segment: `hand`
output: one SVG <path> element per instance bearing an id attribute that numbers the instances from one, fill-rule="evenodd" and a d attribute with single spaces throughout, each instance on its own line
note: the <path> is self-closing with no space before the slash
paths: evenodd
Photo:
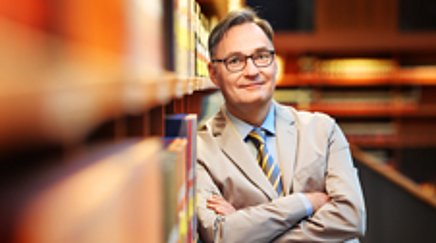
<path id="1" fill-rule="evenodd" d="M 207 199 L 207 207 L 215 211 L 215 213 L 225 216 L 230 214 L 236 211 L 234 207 L 222 197 L 216 195 L 212 195 L 211 197 Z"/>
<path id="2" fill-rule="evenodd" d="M 309 193 L 306 193 L 304 194 L 308 199 L 311 202 L 314 212 L 316 211 L 322 206 L 330 200 L 330 199 L 326 193 L 320 192 L 313 192 Z"/>

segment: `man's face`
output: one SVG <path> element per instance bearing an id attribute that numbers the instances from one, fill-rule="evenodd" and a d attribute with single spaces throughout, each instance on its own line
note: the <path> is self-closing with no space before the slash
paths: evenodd
<path id="1" fill-rule="evenodd" d="M 244 107 L 244 105 L 263 105 L 270 102 L 275 86 L 275 82 L 277 67 L 275 60 L 268 67 L 257 67 L 251 58 L 248 58 L 246 65 L 242 70 L 235 72 L 228 71 L 224 63 L 211 63 L 209 66 L 209 72 L 212 80 L 221 90 L 226 100 L 227 105 L 234 107 Z M 244 24 L 235 26 L 230 29 L 216 47 L 215 56 L 210 59 L 224 59 L 232 56 L 236 54 L 251 55 L 267 50 L 274 50 L 273 45 L 261 28 L 253 23 L 246 23 Z"/>

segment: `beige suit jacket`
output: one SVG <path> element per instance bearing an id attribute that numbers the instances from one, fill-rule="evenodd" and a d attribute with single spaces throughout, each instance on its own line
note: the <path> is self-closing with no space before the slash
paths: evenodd
<path id="1" fill-rule="evenodd" d="M 357 173 L 352 161 L 347 141 L 335 121 L 328 116 L 320 113 L 301 112 L 274 102 L 276 113 L 277 152 L 286 195 L 279 197 L 257 163 L 255 158 L 248 150 L 239 134 L 225 113 L 223 109 L 198 130 L 197 186 L 199 231 L 201 239 L 205 242 L 341 242 L 355 240 L 364 233 L 366 224 L 365 206 Z M 296 192 L 314 192 L 317 191 L 326 192 L 332 200 L 323 206 L 311 216 L 307 218 L 305 206 Z M 213 194 L 221 195 L 238 210 L 234 213 L 222 218 L 206 207 L 206 199 Z"/>

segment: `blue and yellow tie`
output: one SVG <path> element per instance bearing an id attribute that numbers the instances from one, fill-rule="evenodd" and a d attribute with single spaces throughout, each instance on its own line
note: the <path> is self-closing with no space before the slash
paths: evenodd
<path id="1" fill-rule="evenodd" d="M 266 146 L 264 137 L 260 133 L 253 129 L 247 137 L 249 139 L 253 142 L 258 152 L 257 159 L 263 171 L 279 195 L 282 195 L 283 191 L 283 187 L 280 170 L 278 164 L 274 161 L 272 156 L 270 155 Z"/>

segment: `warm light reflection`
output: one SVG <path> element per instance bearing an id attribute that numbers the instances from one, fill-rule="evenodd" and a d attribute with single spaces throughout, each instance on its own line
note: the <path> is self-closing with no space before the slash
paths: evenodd
<path id="1" fill-rule="evenodd" d="M 276 54 L 275 58 L 277 65 L 277 78 L 276 76 L 277 83 L 280 83 L 283 78 L 285 70 L 284 61 L 284 60 L 281 56 L 277 55 Z"/>
<path id="2" fill-rule="evenodd" d="M 242 0 L 229 0 L 228 3 L 228 9 L 229 11 L 236 10 L 242 8 L 243 5 Z"/>
<path id="3" fill-rule="evenodd" d="M 396 69 L 396 65 L 393 60 L 385 59 L 358 58 L 357 58 L 349 58 L 345 59 L 339 59 L 325 60 L 320 62 L 319 71 L 324 74 L 332 75 L 350 78 L 363 78 L 374 77 L 388 74 Z"/>

